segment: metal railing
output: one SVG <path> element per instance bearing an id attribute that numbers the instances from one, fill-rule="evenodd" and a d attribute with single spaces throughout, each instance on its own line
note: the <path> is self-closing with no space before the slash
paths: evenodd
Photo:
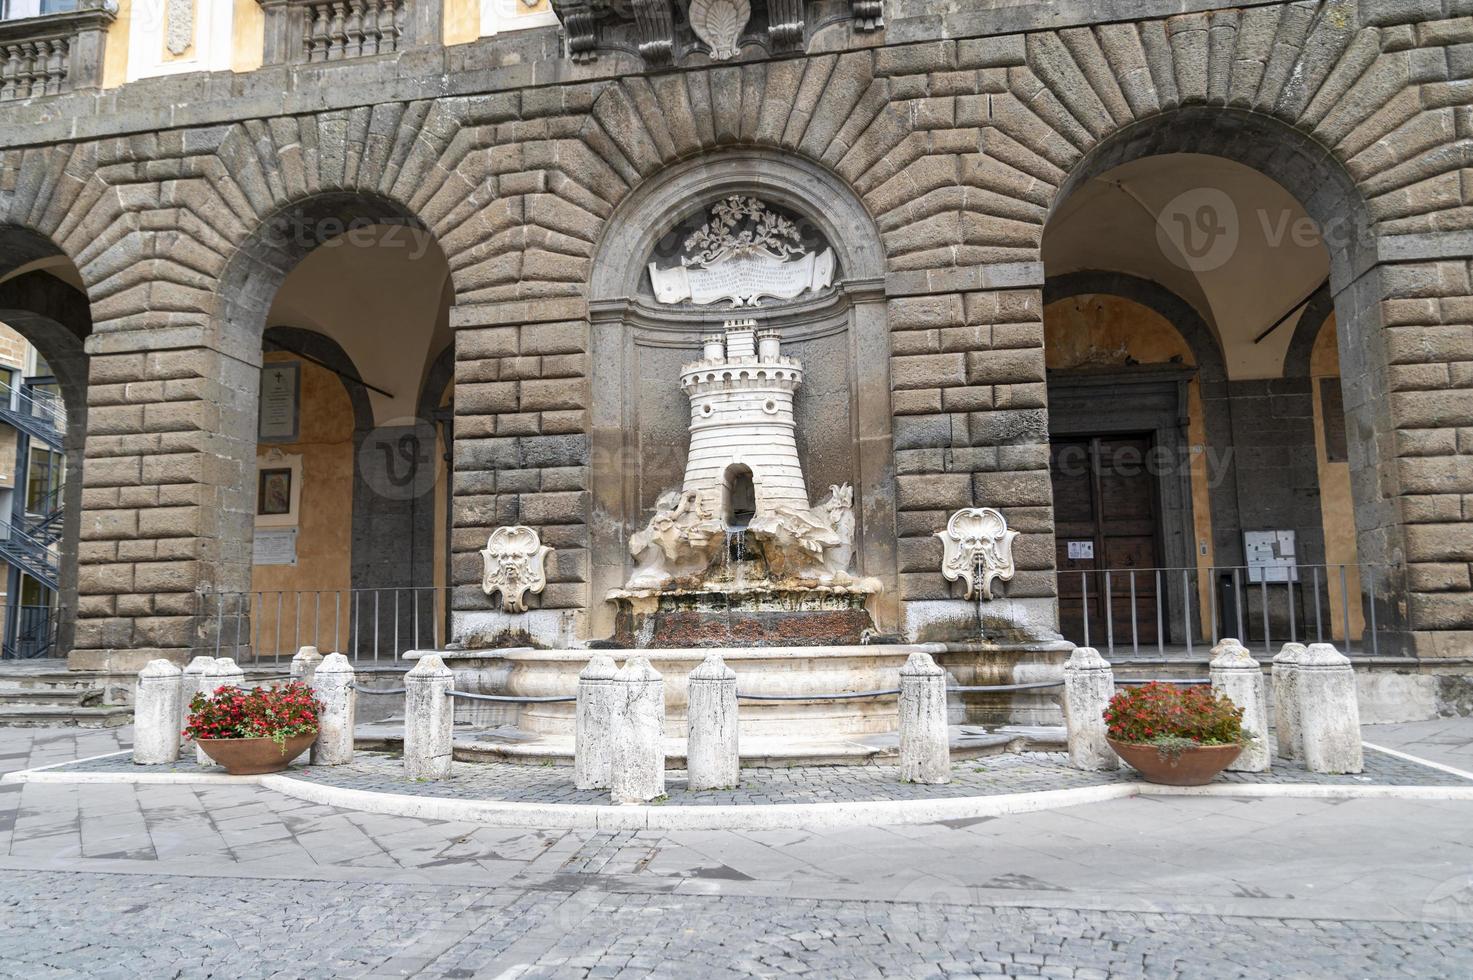
<path id="1" fill-rule="evenodd" d="M 253 663 L 289 660 L 304 645 L 313 645 L 323 652 L 339 652 L 358 662 L 396 661 L 404 650 L 440 647 L 444 638 L 450 598 L 449 588 L 431 586 L 322 590 L 267 590 L 247 592 L 200 593 L 200 617 L 213 624 L 208 642 L 217 657 L 226 649 L 251 650 Z"/>
<path id="2" fill-rule="evenodd" d="M 1272 655 L 1286 642 L 1334 642 L 1347 652 L 1374 656 L 1380 653 L 1379 628 L 1387 624 L 1383 597 L 1402 593 L 1404 568 L 1360 563 L 1282 567 L 1208 566 L 1197 568 L 1130 568 L 1061 570 L 1057 573 L 1060 625 L 1065 637 L 1079 645 L 1115 651 L 1200 654 L 1227 636 Z"/>
<path id="3" fill-rule="evenodd" d="M 19 424 L 25 424 L 26 420 L 34 421 L 33 434 L 44 437 L 44 441 L 56 448 L 60 447 L 68 426 L 68 416 L 63 400 L 59 394 L 44 388 L 0 382 L 0 412 Z"/>
<path id="4" fill-rule="evenodd" d="M 58 619 L 56 612 L 52 607 L 43 605 L 23 605 L 12 608 L 16 622 L 14 639 L 7 638 L 1 652 L 4 659 L 40 659 L 54 656 Z"/>
<path id="5" fill-rule="evenodd" d="M 53 549 L 54 541 L 44 541 L 33 536 L 18 525 L 0 519 L 0 556 L 18 567 L 47 588 L 54 591 L 58 588 L 60 568 L 58 555 Z"/>

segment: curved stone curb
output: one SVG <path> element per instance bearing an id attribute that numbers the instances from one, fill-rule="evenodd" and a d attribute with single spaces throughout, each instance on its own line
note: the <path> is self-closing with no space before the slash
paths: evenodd
<path id="1" fill-rule="evenodd" d="M 482 801 L 377 793 L 333 787 L 291 777 L 264 776 L 260 785 L 296 799 L 383 814 L 521 828 L 613 830 L 726 830 L 817 829 L 845 826 L 896 826 L 1030 812 L 1131 797 L 1139 791 L 1134 784 L 1116 784 L 1034 793 L 924 800 L 730 806 L 676 806 L 648 805 L 610 806 Z"/>
<path id="2" fill-rule="evenodd" d="M 333 786 L 292 775 L 228 776 L 219 773 L 69 772 L 60 764 L 6 774 L 0 782 L 179 784 L 222 783 L 259 786 L 307 802 L 379 814 L 439 820 L 471 822 L 493 827 L 600 830 L 723 830 L 820 829 L 843 826 L 899 826 L 1025 813 L 1140 796 L 1188 796 L 1254 798 L 1439 800 L 1473 802 L 1473 786 L 1418 786 L 1230 783 L 1195 787 L 1172 787 L 1143 783 L 1120 783 L 1039 792 L 945 799 L 730 806 L 633 805 L 623 807 L 474 800 L 374 792 Z M 1468 774 L 1396 752 L 1409 760 L 1462 775 Z"/>

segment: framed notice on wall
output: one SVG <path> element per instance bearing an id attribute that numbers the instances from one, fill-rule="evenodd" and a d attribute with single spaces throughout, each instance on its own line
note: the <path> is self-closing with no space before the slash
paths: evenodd
<path id="1" fill-rule="evenodd" d="M 296 545 L 298 532 L 298 528 L 257 528 L 254 536 L 253 565 L 297 565 L 297 552 Z"/>
<path id="2" fill-rule="evenodd" d="M 260 384 L 258 442 L 292 443 L 297 441 L 299 434 L 300 362 L 291 361 L 265 364 L 261 369 Z"/>
<path id="3" fill-rule="evenodd" d="M 299 523 L 300 502 L 302 485 L 302 456 L 289 455 L 273 448 L 270 452 L 257 457 L 255 497 L 255 527 L 296 527 Z"/>
<path id="4" fill-rule="evenodd" d="M 1287 583 L 1299 581 L 1296 551 L 1296 532 L 1292 530 L 1272 530 L 1268 531 L 1249 531 L 1244 534 L 1246 560 L 1249 582 Z"/>

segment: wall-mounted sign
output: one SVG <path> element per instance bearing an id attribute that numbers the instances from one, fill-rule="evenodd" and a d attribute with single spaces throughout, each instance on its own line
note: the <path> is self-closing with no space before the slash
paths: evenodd
<path id="1" fill-rule="evenodd" d="M 1068 541 L 1067 546 L 1067 552 L 1069 560 L 1089 560 L 1094 558 L 1094 541 Z"/>
<path id="2" fill-rule="evenodd" d="M 267 363 L 261 368 L 259 408 L 258 442 L 295 443 L 299 436 L 300 361 Z"/>
<path id="3" fill-rule="evenodd" d="M 291 528 L 257 528 L 254 536 L 253 565 L 297 565 L 297 543 L 298 528 Z"/>
<path id="4" fill-rule="evenodd" d="M 1259 582 L 1280 583 L 1298 581 L 1299 577 L 1296 558 L 1296 534 L 1293 530 L 1245 531 L 1245 550 L 1249 582 Z"/>

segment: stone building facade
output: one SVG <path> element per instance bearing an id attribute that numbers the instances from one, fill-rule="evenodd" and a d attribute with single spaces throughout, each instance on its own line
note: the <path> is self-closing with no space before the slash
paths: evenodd
<path id="1" fill-rule="evenodd" d="M 743 31 L 724 39 L 708 2 L 559 3 L 534 26 L 446 44 L 453 26 L 436 0 L 401 0 L 406 26 L 394 51 L 337 48 L 313 60 L 311 3 L 273 0 L 264 7 L 261 63 L 132 79 L 109 87 L 94 78 L 0 102 L 0 322 L 58 337 L 53 362 L 78 424 L 74 666 L 117 669 L 202 646 L 246 644 L 261 603 L 210 607 L 208 594 L 252 592 L 260 369 L 282 350 L 307 350 L 272 309 L 290 275 L 351 228 L 405 229 L 432 242 L 446 278 L 443 322 L 423 328 L 407 410 L 362 414 L 374 378 L 320 343 L 308 364 L 335 366 L 359 415 L 345 429 L 361 461 L 341 482 L 354 585 L 439 583 L 404 541 L 441 521 L 452 634 L 504 629 L 547 643 L 577 643 L 609 635 L 604 591 L 628 575 L 627 537 L 666 486 L 650 447 L 667 436 L 665 402 L 641 402 L 645 369 L 691 359 L 721 311 L 683 309 L 658 323 L 641 274 L 666 237 L 726 194 L 754 194 L 809 225 L 839 256 L 835 287 L 784 314 L 785 343 L 832 396 L 812 422 L 813 485 L 852 481 L 859 501 L 862 570 L 888 586 L 874 613 L 881 630 L 932 640 L 974 636 L 978 610 L 940 576 L 938 531 L 959 507 L 998 506 L 1016 530 L 1017 574 L 988 614 L 1036 637 L 1058 626 L 1060 581 L 1050 443 L 1109 412 L 1126 413 L 1108 431 L 1148 434 L 1175 457 L 1233 444 L 1233 473 L 1209 487 L 1165 478 L 1150 493 L 1158 520 L 1155 567 L 1243 564 L 1243 531 L 1290 527 L 1326 566 L 1324 495 L 1315 461 L 1341 434 L 1352 561 L 1392 570 L 1369 587 L 1381 652 L 1465 656 L 1473 625 L 1473 306 L 1470 162 L 1473 139 L 1473 4 L 1463 0 L 1146 0 L 1028 4 L 987 0 L 752 0 Z M 1210 157 L 1265 178 L 1312 222 L 1326 272 L 1272 287 L 1306 298 L 1282 333 L 1284 370 L 1252 370 L 1257 341 L 1231 346 L 1198 301 L 1109 258 L 1132 249 L 1124 223 L 1061 239 L 1089 188 L 1121 188 L 1112 176 L 1163 159 L 1190 173 Z M 1176 331 L 1159 365 L 1129 352 L 1102 373 L 1056 371 L 1044 312 L 1082 297 L 1127 301 Z M 495 526 L 531 525 L 554 550 L 547 586 L 523 621 L 503 621 L 479 588 L 479 551 Z M 441 406 L 453 406 L 446 514 L 413 495 L 382 493 L 366 458 L 394 463 L 397 440 L 434 427 Z M 1328 425 L 1312 358 L 1337 359 L 1343 433 Z M 1189 606 L 1216 586 L 1187 583 L 1172 601 Z M 1101 251 L 1053 268 L 1049 248 Z M 1268 292 L 1250 276 L 1227 292 Z M 1337 341 L 1314 354 L 1327 321 Z"/>

